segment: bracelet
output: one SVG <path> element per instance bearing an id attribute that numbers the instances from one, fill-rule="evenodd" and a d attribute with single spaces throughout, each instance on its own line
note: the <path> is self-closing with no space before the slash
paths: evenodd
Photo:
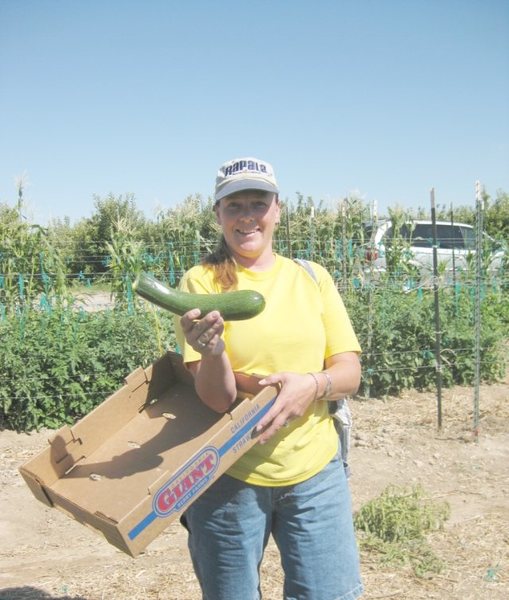
<path id="1" fill-rule="evenodd" d="M 315 374 L 311 372 L 308 372 L 309 375 L 311 375 L 315 383 L 315 392 L 313 400 L 315 403 L 318 397 L 319 383 L 317 378 Z"/>
<path id="2" fill-rule="evenodd" d="M 327 371 L 321 371 L 321 374 L 325 376 L 327 380 L 327 382 L 325 390 L 322 396 L 323 397 L 327 398 L 331 395 L 332 389 L 332 381 L 331 377 Z"/>

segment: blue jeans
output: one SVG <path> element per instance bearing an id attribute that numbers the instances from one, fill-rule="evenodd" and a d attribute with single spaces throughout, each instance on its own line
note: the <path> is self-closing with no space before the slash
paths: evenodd
<path id="1" fill-rule="evenodd" d="M 354 600 L 362 594 L 357 547 L 354 532 L 349 488 L 341 461 L 336 457 L 317 475 L 299 484 L 283 487 L 264 487 L 247 484 L 225 474 L 188 508 L 182 520 L 189 532 L 188 543 L 195 571 L 201 587 L 204 600 L 257 600 L 261 598 L 259 570 L 265 548 L 271 533 L 279 549 L 284 575 L 284 599 L 289 600 Z"/>

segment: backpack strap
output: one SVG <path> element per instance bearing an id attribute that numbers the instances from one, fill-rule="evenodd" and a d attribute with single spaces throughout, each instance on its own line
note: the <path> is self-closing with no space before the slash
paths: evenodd
<path id="1" fill-rule="evenodd" d="M 311 265 L 307 260 L 298 258 L 294 258 L 293 260 L 298 264 L 305 269 L 315 282 L 318 284 L 317 278 L 315 273 Z"/>

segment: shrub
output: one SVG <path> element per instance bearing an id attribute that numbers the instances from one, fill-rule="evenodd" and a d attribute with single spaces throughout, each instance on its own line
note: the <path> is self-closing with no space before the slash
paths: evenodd
<path id="1" fill-rule="evenodd" d="M 0 322 L 0 338 L 4 341 L 0 356 L 2 379 L 0 387 L 0 426 L 19 431 L 28 431 L 42 427 L 55 428 L 67 423 L 73 423 L 91 410 L 119 387 L 127 375 L 138 366 L 146 366 L 163 353 L 167 347 L 174 347 L 173 329 L 169 316 L 154 311 L 131 314 L 118 311 L 106 311 L 95 313 L 76 312 L 70 309 L 59 308 L 49 311 L 30 310 Z"/>
<path id="2" fill-rule="evenodd" d="M 379 556 L 382 563 L 403 565 L 410 564 L 417 576 L 421 577 L 431 573 L 439 573 L 443 567 L 443 562 L 433 551 L 426 539 L 426 534 L 434 530 L 440 529 L 450 513 L 449 505 L 444 502 L 435 502 L 428 498 L 420 486 L 409 489 L 388 486 L 380 496 L 363 505 L 354 518 L 355 527 L 360 533 L 359 540 L 361 549 L 374 552 Z"/>
<path id="3" fill-rule="evenodd" d="M 406 293 L 394 286 L 384 285 L 373 289 L 367 288 L 351 291 L 343 296 L 363 350 L 362 356 L 363 372 L 361 393 L 369 397 L 382 397 L 388 395 L 396 395 L 404 389 L 429 389 L 436 384 L 434 295 L 431 290 L 416 290 Z M 472 287 L 442 288 L 439 294 L 441 333 L 442 381 L 445 387 L 456 384 L 469 385 L 474 384 L 475 362 L 474 296 Z M 507 363 L 505 345 L 509 332 L 509 300 L 502 290 L 485 289 L 481 307 L 481 341 L 482 355 L 480 369 L 481 381 L 492 382 L 503 377 Z"/>

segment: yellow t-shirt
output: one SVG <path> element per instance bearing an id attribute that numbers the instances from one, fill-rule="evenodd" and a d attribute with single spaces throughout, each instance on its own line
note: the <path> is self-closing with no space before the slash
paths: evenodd
<path id="1" fill-rule="evenodd" d="M 226 322 L 223 338 L 233 370 L 249 374 L 265 375 L 283 371 L 303 373 L 322 371 L 324 359 L 338 353 L 351 351 L 360 352 L 360 347 L 341 298 L 329 273 L 317 263 L 310 263 L 316 278 L 316 282 L 305 268 L 290 259 L 277 255 L 275 262 L 270 271 L 256 272 L 238 266 L 238 290 L 251 289 L 260 292 L 266 299 L 265 309 L 253 319 Z M 311 406 L 305 416 L 292 421 L 288 428 L 283 428 L 264 445 L 257 444 L 240 457 L 228 471 L 229 475 L 252 484 L 267 486 L 285 486 L 303 481 L 316 474 L 332 459 L 338 448 L 338 436 L 328 412 L 327 402 L 318 402 Z M 190 269 L 182 279 L 180 289 L 196 293 L 219 293 L 220 287 L 214 283 L 212 271 L 199 265 Z M 185 362 L 199 360 L 201 356 L 186 343 L 177 318 L 175 322 L 177 338 Z"/>

